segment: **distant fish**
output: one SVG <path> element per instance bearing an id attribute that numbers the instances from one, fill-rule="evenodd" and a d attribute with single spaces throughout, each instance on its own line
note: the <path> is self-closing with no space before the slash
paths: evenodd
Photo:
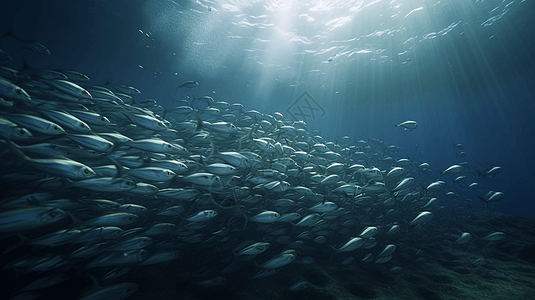
<path id="1" fill-rule="evenodd" d="M 476 170 L 477 174 L 478 172 L 478 177 L 492 177 L 502 172 L 502 168 L 498 166 L 495 166 L 490 168 L 489 169 L 482 172 Z"/>
<path id="2" fill-rule="evenodd" d="M 427 211 L 424 211 L 422 212 L 410 222 L 410 225 L 415 225 L 424 223 L 428 221 L 432 218 L 433 214 L 431 212 Z"/>
<path id="3" fill-rule="evenodd" d="M 451 244 L 452 248 L 452 255 L 454 250 L 454 245 L 460 245 L 469 243 L 472 239 L 472 235 L 471 234 L 467 232 L 463 232 L 461 236 L 458 238 Z"/>
<path id="4" fill-rule="evenodd" d="M 35 41 L 22 39 L 12 34 L 11 29 L 10 29 L 0 37 L 1 38 L 8 36 L 12 37 L 17 40 L 21 43 L 21 47 L 26 48 L 35 52 L 43 54 L 50 55 L 50 50 L 43 45 Z"/>
<path id="5" fill-rule="evenodd" d="M 441 177 L 443 174 L 457 174 L 463 171 L 463 167 L 460 165 L 453 165 L 451 166 L 445 170 L 440 172 Z"/>
<path id="6" fill-rule="evenodd" d="M 505 193 L 501 192 L 490 191 L 483 197 L 476 195 L 480 200 L 486 204 L 486 210 L 488 210 L 488 204 L 492 202 L 498 202 L 502 200 L 504 196 L 504 194 Z"/>
<path id="7" fill-rule="evenodd" d="M 188 81 L 178 86 L 177 84 L 176 89 L 183 88 L 187 88 L 191 89 L 196 87 L 200 84 L 198 82 L 194 81 Z"/>
<path id="8" fill-rule="evenodd" d="M 507 236 L 505 233 L 501 232 L 495 232 L 481 238 L 482 240 L 487 241 L 498 241 L 506 238 Z"/>
<path id="9" fill-rule="evenodd" d="M 416 129 L 418 127 L 418 123 L 415 121 L 406 121 L 399 124 L 395 124 L 396 127 L 403 127 L 406 131 L 407 129 L 411 130 Z"/>
<path id="10" fill-rule="evenodd" d="M 310 284 L 306 281 L 301 281 L 303 282 L 299 282 L 289 287 L 288 290 L 289 291 L 295 292 L 302 291 L 308 288 Z"/>

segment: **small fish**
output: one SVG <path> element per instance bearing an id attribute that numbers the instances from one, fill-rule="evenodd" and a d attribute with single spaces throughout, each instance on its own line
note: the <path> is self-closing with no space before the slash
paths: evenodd
<path id="1" fill-rule="evenodd" d="M 370 238 L 374 236 L 378 233 L 378 231 L 377 227 L 367 227 L 358 235 L 362 238 Z"/>
<path id="2" fill-rule="evenodd" d="M 188 81 L 180 85 L 177 85 L 176 89 L 183 88 L 187 88 L 191 89 L 196 87 L 200 84 L 198 82 L 194 81 Z"/>
<path id="3" fill-rule="evenodd" d="M 264 252 L 269 248 L 270 244 L 271 243 L 263 242 L 257 242 L 238 251 L 239 252 L 234 251 L 235 255 L 237 256 L 241 256 L 256 255 Z"/>
<path id="4" fill-rule="evenodd" d="M 391 191 L 397 191 L 406 189 L 410 187 L 411 187 L 414 182 L 414 178 L 410 177 L 404 179 Z"/>
<path id="5" fill-rule="evenodd" d="M 406 130 L 408 129 L 412 131 L 418 127 L 418 123 L 415 121 L 406 121 L 399 124 L 395 124 L 396 127 L 402 127 Z"/>
<path id="6" fill-rule="evenodd" d="M 277 212 L 271 211 L 265 211 L 263 212 L 258 214 L 254 216 L 249 219 L 251 222 L 264 223 L 272 223 L 278 221 L 278 220 L 280 217 L 280 216 Z"/>
<path id="7" fill-rule="evenodd" d="M 288 288 L 288 291 L 295 292 L 303 291 L 303 290 L 307 289 L 310 285 L 311 284 L 306 281 L 301 281 L 303 282 L 299 282 L 292 285 Z"/>
<path id="8" fill-rule="evenodd" d="M 279 255 L 273 258 L 259 266 L 260 268 L 265 269 L 276 269 L 284 266 L 289 264 L 294 261 L 296 257 L 295 255 L 290 253 L 286 253 L 286 254 Z"/>
<path id="9" fill-rule="evenodd" d="M 12 100 L 22 102 L 27 102 L 31 101 L 31 97 L 30 96 L 25 90 L 14 84 L 2 78 L 0 78 L 0 96 L 8 100 Z"/>
<path id="10" fill-rule="evenodd" d="M 433 214 L 431 212 L 427 211 L 423 211 L 417 216 L 409 223 L 411 225 L 422 224 L 428 221 L 432 218 Z"/>
<path id="11" fill-rule="evenodd" d="M 33 115 L 25 114 L 9 114 L 4 117 L 24 128 L 28 129 L 30 132 L 43 134 L 53 136 L 64 135 L 65 131 L 62 127 L 55 123 L 39 117 Z"/>
<path id="12" fill-rule="evenodd" d="M 0 213 L 0 232 L 3 233 L 15 232 L 37 228 L 55 223 L 67 217 L 67 213 L 59 208 L 49 207 L 26 207 L 22 208 L 7 210 Z"/>
<path id="13" fill-rule="evenodd" d="M 377 257 L 379 258 L 384 257 L 388 257 L 392 255 L 395 251 L 397 247 L 393 244 L 388 244 L 383 250 Z"/>
<path id="14" fill-rule="evenodd" d="M 341 247 L 337 249 L 333 247 L 333 248 L 336 253 L 343 252 L 347 252 L 355 250 L 359 248 L 364 245 L 365 240 L 363 238 L 359 237 L 356 237 L 352 238 L 342 246 Z"/>
<path id="15" fill-rule="evenodd" d="M 194 222 L 203 222 L 211 219 L 217 216 L 218 215 L 217 211 L 213 210 L 205 210 L 199 212 L 193 216 L 187 219 L 187 221 Z"/>
<path id="16" fill-rule="evenodd" d="M 487 241 L 497 241 L 505 239 L 507 236 L 505 233 L 501 232 L 495 232 L 481 238 L 482 240 Z"/>

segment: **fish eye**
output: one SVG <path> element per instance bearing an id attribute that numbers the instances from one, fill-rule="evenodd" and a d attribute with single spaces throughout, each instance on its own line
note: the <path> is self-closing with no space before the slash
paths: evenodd
<path id="1" fill-rule="evenodd" d="M 171 149 L 173 147 L 170 145 L 166 145 L 168 149 Z"/>
<path id="2" fill-rule="evenodd" d="M 18 88 L 16 89 L 15 90 L 16 94 L 20 95 L 24 94 L 22 92 L 22 89 Z"/>
<path id="3" fill-rule="evenodd" d="M 85 174 L 89 174 L 90 173 L 88 169 L 85 169 L 84 172 Z"/>
<path id="4" fill-rule="evenodd" d="M 58 126 L 54 126 L 53 129 L 59 131 L 60 131 L 59 127 Z"/>

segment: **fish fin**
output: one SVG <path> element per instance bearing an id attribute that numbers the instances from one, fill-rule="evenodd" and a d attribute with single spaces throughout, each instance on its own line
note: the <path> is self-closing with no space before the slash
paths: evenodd
<path id="1" fill-rule="evenodd" d="M 116 166 L 117 172 L 112 178 L 113 179 L 120 178 L 124 175 L 125 169 L 122 165 L 113 158 L 109 157 L 107 157 L 108 159 L 109 160 Z"/>
<path id="2" fill-rule="evenodd" d="M 197 126 L 195 130 L 195 131 L 200 132 L 198 131 L 202 131 L 203 127 L 203 122 L 199 115 L 197 114 L 195 114 L 197 121 Z"/>

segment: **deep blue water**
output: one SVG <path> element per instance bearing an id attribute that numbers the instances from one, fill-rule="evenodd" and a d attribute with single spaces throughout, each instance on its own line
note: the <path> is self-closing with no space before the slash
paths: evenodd
<path id="1" fill-rule="evenodd" d="M 74 69 L 88 75 L 94 84 L 103 84 L 108 79 L 114 83 L 130 84 L 140 89 L 144 97 L 156 99 L 161 105 L 169 107 L 173 100 L 209 95 L 218 101 L 239 102 L 247 108 L 266 113 L 278 111 L 287 116 L 292 104 L 306 91 L 317 103 L 317 111 L 306 120 L 310 128 L 319 130 L 323 136 L 333 141 L 346 135 L 356 140 L 375 138 L 403 148 L 398 154 L 416 161 L 430 163 L 434 171 L 432 179 L 437 180 L 438 171 L 465 160 L 481 171 L 496 164 L 504 171 L 494 178 L 479 181 L 488 190 L 503 191 L 506 195 L 502 202 L 491 206 L 491 210 L 535 218 L 535 200 L 532 183 L 535 177 L 532 154 L 535 143 L 533 119 L 535 112 L 535 44 L 533 40 L 535 22 L 531 15 L 535 8 L 531 0 L 441 1 L 387 0 L 367 1 L 132 1 L 115 1 L 1 1 L 0 6 L 0 32 L 10 29 L 16 37 L 38 41 L 50 49 L 51 55 L 41 55 L 19 47 L 15 40 L 8 38 L 0 39 L 1 47 L 13 57 L 10 66 L 21 70 L 23 56 L 31 68 Z M 405 131 L 392 125 L 414 119 L 420 124 L 416 130 Z M 199 81 L 200 86 L 190 91 L 181 89 L 176 92 L 175 86 L 189 80 Z M 462 143 L 467 156 L 461 158 L 453 144 Z M 472 194 L 467 193 L 478 211 L 485 208 Z M 296 105 L 308 112 L 301 101 Z"/>

